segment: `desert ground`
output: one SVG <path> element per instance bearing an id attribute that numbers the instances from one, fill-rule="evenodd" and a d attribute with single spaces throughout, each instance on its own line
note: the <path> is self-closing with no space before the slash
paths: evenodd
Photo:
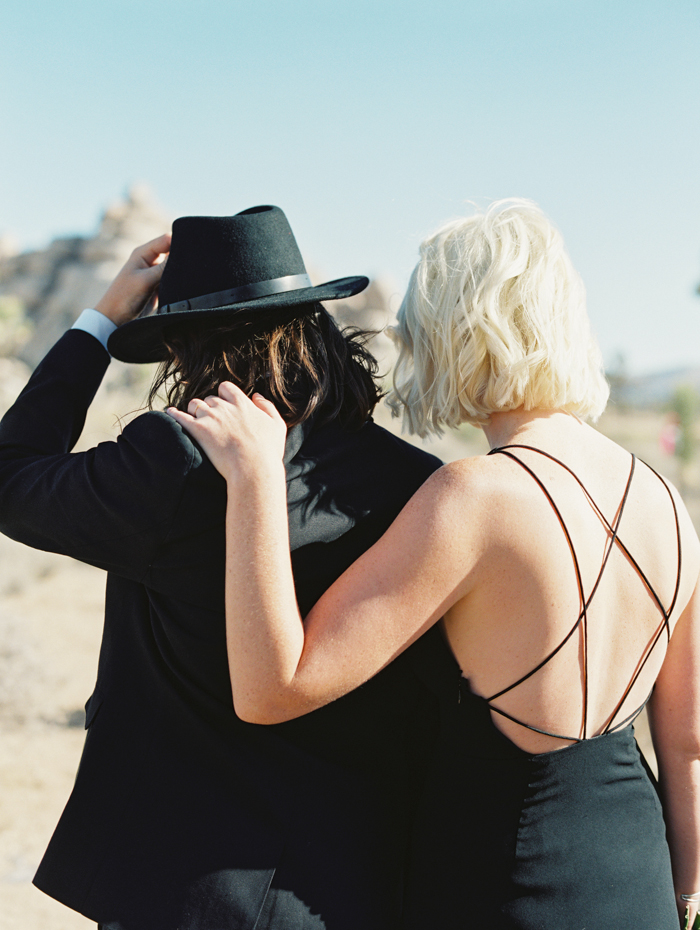
<path id="1" fill-rule="evenodd" d="M 105 575 L 100 571 L 56 555 L 33 551 L 0 536 L 0 930 L 81 930 L 94 924 L 42 894 L 31 885 L 31 879 L 71 789 L 84 738 L 82 708 L 94 685 L 101 630 Z M 658 439 L 664 417 L 659 413 L 608 413 L 600 427 L 676 481 L 676 462 L 660 453 Z M 85 448 L 112 435 L 118 427 L 115 414 L 134 410 L 134 386 L 117 369 L 98 395 L 80 444 Z M 481 431 L 470 428 L 428 446 L 446 460 L 486 450 Z M 697 476 L 693 471 L 685 477 L 689 502 L 698 526 L 700 507 Z M 654 759 L 647 729 L 643 721 L 637 732 L 646 755 Z M 377 418 L 388 421 L 388 415 L 382 411 Z"/>

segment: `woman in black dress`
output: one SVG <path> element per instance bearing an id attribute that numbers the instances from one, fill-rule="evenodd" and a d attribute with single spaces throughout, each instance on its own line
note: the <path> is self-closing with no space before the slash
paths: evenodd
<path id="1" fill-rule="evenodd" d="M 536 930 L 543 928 L 674 930 L 687 908 L 694 919 L 700 886 L 700 543 L 676 490 L 647 466 L 582 421 L 599 416 L 608 398 L 599 353 L 589 332 L 583 288 L 558 234 L 534 204 L 508 200 L 479 215 L 449 223 L 425 241 L 398 319 L 399 346 L 393 403 L 419 435 L 469 421 L 484 428 L 491 454 L 455 462 L 436 472 L 408 504 L 387 533 L 332 586 L 301 623 L 289 565 L 282 452 L 285 428 L 272 405 L 255 395 L 252 402 L 232 385 L 174 415 L 203 446 L 228 483 L 230 521 L 227 578 L 227 630 L 234 701 L 238 715 L 254 723 L 273 723 L 306 713 L 361 685 L 435 623 L 441 624 L 447 646 L 420 670 L 441 701 L 442 717 L 431 773 L 415 823 L 403 921 L 407 929 Z M 648 700 L 660 773 L 660 795 L 633 738 L 633 721 Z"/>

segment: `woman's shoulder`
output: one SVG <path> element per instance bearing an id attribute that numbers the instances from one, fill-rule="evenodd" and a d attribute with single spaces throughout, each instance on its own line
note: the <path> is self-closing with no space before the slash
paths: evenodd
<path id="1" fill-rule="evenodd" d="M 453 532 L 460 527 L 471 530 L 478 528 L 482 516 L 488 521 L 492 521 L 494 514 L 503 509 L 512 495 L 512 488 L 499 463 L 489 456 L 480 455 L 457 460 L 442 466 L 431 475 L 415 496 L 422 506 L 431 510 L 438 519 L 443 518 Z"/>
<path id="2" fill-rule="evenodd" d="M 424 488 L 436 496 L 448 496 L 456 495 L 473 490 L 483 484 L 489 472 L 486 456 L 474 456 L 457 460 L 444 464 L 435 471 L 426 482 Z"/>
<path id="3" fill-rule="evenodd" d="M 440 468 L 430 479 L 436 486 L 436 492 L 448 499 L 455 497 L 464 497 L 475 503 L 479 503 L 491 509 L 500 502 L 513 502 L 531 493 L 532 483 L 521 469 L 514 469 L 512 463 L 503 455 L 479 455 L 454 461 Z"/>

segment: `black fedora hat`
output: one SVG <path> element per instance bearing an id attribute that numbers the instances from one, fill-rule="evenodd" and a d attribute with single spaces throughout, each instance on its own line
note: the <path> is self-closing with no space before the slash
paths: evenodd
<path id="1" fill-rule="evenodd" d="M 228 321 L 256 319 L 263 311 L 280 311 L 281 318 L 292 317 L 304 307 L 319 301 L 347 298 L 362 291 L 370 282 L 363 276 L 348 277 L 312 286 L 292 231 L 283 210 L 274 206 L 258 206 L 229 217 L 182 217 L 173 222 L 171 250 L 159 286 L 159 304 L 156 312 L 124 324 L 111 335 L 108 342 L 109 351 L 115 358 L 129 362 L 163 361 L 168 356 L 163 340 L 163 329 L 172 323 L 193 321 L 207 325 L 219 325 Z"/>

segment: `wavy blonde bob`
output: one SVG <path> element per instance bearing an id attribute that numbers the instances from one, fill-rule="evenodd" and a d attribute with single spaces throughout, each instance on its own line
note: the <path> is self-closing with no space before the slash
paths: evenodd
<path id="1" fill-rule="evenodd" d="M 583 283 L 572 265 L 561 236 L 534 202 L 516 198 L 493 203 L 485 212 L 449 222 L 424 240 L 391 336 L 400 349 L 388 402 L 395 416 L 402 414 L 409 431 L 424 436 L 467 422 L 479 425 L 487 421 L 492 413 L 520 408 L 563 410 L 594 421 L 604 409 L 610 391 L 603 375 L 602 356 L 590 331 Z"/>

